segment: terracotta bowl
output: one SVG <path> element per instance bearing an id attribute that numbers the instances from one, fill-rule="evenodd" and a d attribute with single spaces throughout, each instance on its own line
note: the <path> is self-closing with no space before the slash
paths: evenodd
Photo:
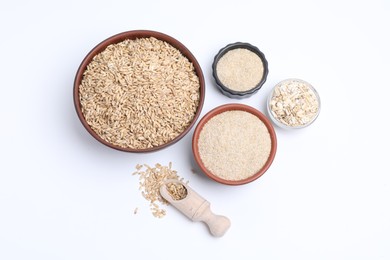
<path id="1" fill-rule="evenodd" d="M 120 33 L 108 38 L 100 43 L 89 52 L 83 60 L 77 71 L 74 82 L 74 87 L 73 96 L 75 108 L 78 116 L 82 124 L 89 133 L 99 142 L 107 146 L 121 151 L 130 152 L 150 152 L 162 149 L 177 142 L 187 134 L 194 125 L 201 112 L 203 106 L 205 93 L 205 83 L 202 70 L 198 62 L 192 53 L 180 42 L 172 37 L 162 33 L 154 31 L 142 30 L 134 30 Z M 198 107 L 194 118 L 190 125 L 180 134 L 175 138 L 169 142 L 155 147 L 143 149 L 139 149 L 125 148 L 115 145 L 104 140 L 92 129 L 86 121 L 82 112 L 79 96 L 79 87 L 82 81 L 84 72 L 89 64 L 95 56 L 104 50 L 109 45 L 121 42 L 127 39 L 147 38 L 150 36 L 168 43 L 180 51 L 193 64 L 200 83 L 200 98 Z"/>
<path id="2" fill-rule="evenodd" d="M 235 104 L 233 103 L 220 106 L 215 108 L 209 112 L 201 119 L 196 127 L 193 135 L 192 146 L 193 153 L 195 160 L 199 166 L 203 173 L 211 179 L 220 183 L 228 185 L 240 185 L 249 183 L 257 179 L 263 175 L 267 171 L 271 165 L 274 159 L 276 153 L 277 147 L 277 140 L 275 131 L 273 125 L 265 115 L 256 109 L 250 106 L 242 104 Z M 233 110 L 237 110 L 249 112 L 257 117 L 264 123 L 267 128 L 270 135 L 271 141 L 271 149 L 270 154 L 266 162 L 262 168 L 258 172 L 251 176 L 245 179 L 237 180 L 229 180 L 223 179 L 215 175 L 205 167 L 201 159 L 199 152 L 198 143 L 200 134 L 205 124 L 212 118 L 217 115 L 226 111 L 231 111 Z"/>

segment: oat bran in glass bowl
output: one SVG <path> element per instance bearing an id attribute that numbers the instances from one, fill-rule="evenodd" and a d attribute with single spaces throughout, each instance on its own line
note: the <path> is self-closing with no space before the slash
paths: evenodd
<path id="1" fill-rule="evenodd" d="M 73 96 L 75 108 L 78 116 L 85 129 L 97 140 L 107 146 L 121 151 L 132 152 L 150 152 L 162 149 L 177 142 L 186 135 L 195 123 L 201 112 L 203 106 L 205 93 L 205 84 L 202 69 L 194 56 L 182 43 L 170 36 L 159 32 L 144 30 L 135 30 L 117 34 L 101 42 L 89 52 L 80 65 L 75 78 Z"/>

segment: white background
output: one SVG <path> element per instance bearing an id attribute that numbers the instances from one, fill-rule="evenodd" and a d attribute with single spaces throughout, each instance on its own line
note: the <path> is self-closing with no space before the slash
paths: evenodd
<path id="1" fill-rule="evenodd" d="M 245 1 L 86 1 L 65 1 L 61 2 L 38 0 L 34 1 L 1 1 L 0 6 L 1 139 L 0 188 L 0 259 L 224 259 L 390 259 L 390 189 L 389 144 L 390 2 L 386 0 L 354 1 Z M 84 56 L 99 42 L 117 33 L 138 29 L 156 30 L 172 36 L 187 46 L 199 61 L 206 79 L 206 96 L 202 115 L 218 105 L 235 102 L 248 104 L 265 113 L 265 99 L 276 82 L 292 77 L 304 79 L 316 87 L 322 98 L 322 109 L 318 120 L 308 128 L 289 132 L 276 127 L 278 150 L 272 167 L 256 182 L 241 186 L 227 186 L 211 181 L 198 171 L 192 156 L 191 143 L 193 130 L 176 144 L 158 152 L 146 154 L 134 154 L 117 151 L 100 144 L 85 131 L 75 113 L 72 97 L 74 75 Z M 223 238 L 213 238 L 203 224 L 191 222 L 172 207 L 167 207 L 167 216 L 161 220 L 152 216 L 147 203 L 138 190 L 138 177 L 131 175 L 138 163 L 167 165 L 170 161 L 181 176 L 190 182 L 190 186 L 211 202 L 213 212 L 229 216 L 233 225 Z M 249 99 L 235 100 L 224 97 L 216 88 L 210 72 L 213 57 L 223 46 L 236 41 L 248 42 L 262 49 L 269 63 L 269 76 L 263 88 Z"/>

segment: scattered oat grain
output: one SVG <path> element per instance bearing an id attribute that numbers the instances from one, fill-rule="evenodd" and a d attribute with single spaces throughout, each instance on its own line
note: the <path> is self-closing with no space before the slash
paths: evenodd
<path id="1" fill-rule="evenodd" d="M 145 164 L 140 167 L 136 167 L 137 171 L 132 174 L 139 176 L 140 184 L 139 182 L 140 187 L 139 188 L 143 197 L 150 202 L 150 208 L 153 215 L 158 218 L 163 218 L 166 214 L 166 210 L 159 207 L 162 205 L 169 205 L 168 201 L 163 198 L 160 193 L 160 189 L 161 185 L 163 185 L 165 180 L 170 179 L 176 180 L 183 181 L 183 178 L 180 178 L 176 171 L 172 169 L 172 163 L 170 162 L 168 166 L 164 166 L 158 163 L 154 167 L 150 167 L 149 165 Z M 176 194 L 183 195 L 183 190 L 178 189 Z"/>

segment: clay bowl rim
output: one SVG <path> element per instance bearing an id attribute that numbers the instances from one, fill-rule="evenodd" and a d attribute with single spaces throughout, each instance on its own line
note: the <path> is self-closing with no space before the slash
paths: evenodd
<path id="1" fill-rule="evenodd" d="M 263 175 L 269 168 L 273 162 L 276 154 L 277 146 L 277 139 L 275 131 L 273 126 L 271 122 L 263 113 L 256 109 L 248 105 L 235 103 L 218 106 L 213 109 L 203 116 L 196 127 L 193 134 L 192 147 L 193 153 L 195 160 L 203 173 L 211 179 L 217 182 L 228 185 L 240 185 L 249 183 L 254 181 Z M 227 180 L 219 177 L 215 175 L 205 167 L 200 157 L 198 147 L 199 135 L 202 130 L 204 125 L 213 117 L 221 113 L 234 110 L 245 111 L 256 116 L 264 123 L 268 130 L 270 134 L 271 140 L 271 151 L 269 156 L 265 164 L 258 172 L 251 176 L 245 179 L 239 180 Z"/>
<path id="2" fill-rule="evenodd" d="M 160 32 L 148 30 L 133 30 L 119 33 L 104 40 L 95 46 L 85 57 L 82 61 L 78 69 L 74 80 L 73 99 L 76 112 L 84 128 L 99 142 L 109 147 L 120 151 L 138 153 L 143 153 L 156 151 L 167 147 L 177 142 L 181 139 L 192 129 L 200 115 L 203 107 L 205 95 L 205 81 L 202 69 L 196 58 L 186 46 L 176 39 L 166 34 Z M 180 51 L 194 66 L 195 71 L 199 79 L 200 87 L 200 97 L 198 107 L 195 115 L 192 121 L 188 127 L 174 139 L 162 145 L 150 148 L 140 149 L 127 148 L 115 145 L 104 140 L 92 129 L 86 121 L 82 112 L 79 97 L 79 87 L 83 78 L 83 74 L 89 64 L 96 55 L 104 50 L 108 45 L 121 42 L 127 39 L 147 38 L 152 37 L 167 42 Z"/>

